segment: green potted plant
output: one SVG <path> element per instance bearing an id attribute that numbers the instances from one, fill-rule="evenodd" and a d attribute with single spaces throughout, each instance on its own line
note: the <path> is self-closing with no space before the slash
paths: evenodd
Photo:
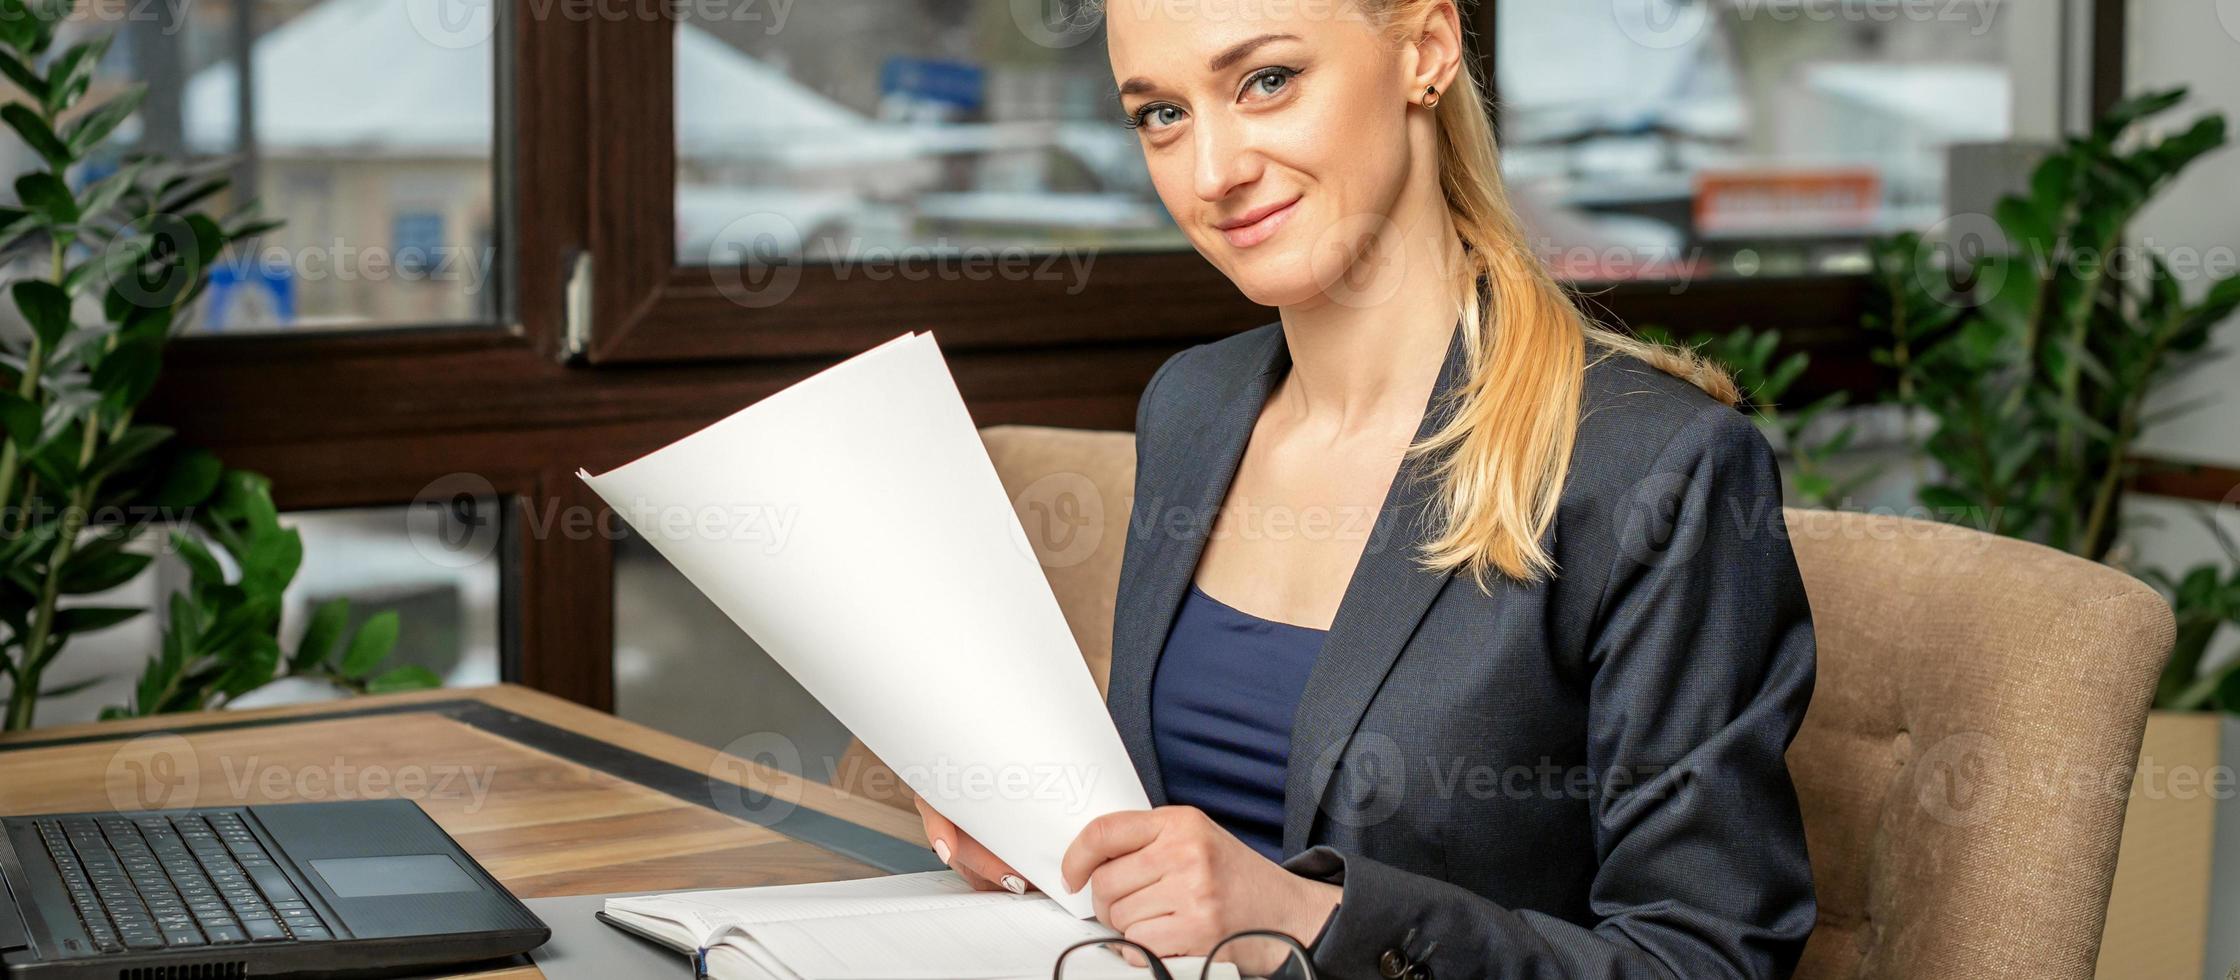
<path id="1" fill-rule="evenodd" d="M 2161 255 L 2133 247 L 2127 231 L 2139 212 L 2188 167 L 2226 144 L 2226 121 L 2213 113 L 2158 136 L 2147 125 L 2185 100 L 2181 89 L 2147 94 L 2116 105 L 2089 133 L 2069 139 L 2035 167 L 2027 191 L 2004 198 L 1990 217 L 2003 244 L 1969 256 L 1972 242 L 1902 236 L 1879 244 L 1874 254 L 1881 295 L 1866 324 L 1884 337 L 1879 359 L 1897 376 L 1896 400 L 1931 420 L 1918 499 L 1939 517 L 2046 544 L 2091 560 L 2133 566 L 2124 546 L 2124 495 L 2139 466 L 2132 451 L 2152 427 L 2197 405 L 2154 408 L 2152 396 L 2175 378 L 2208 362 L 2211 333 L 2240 309 L 2240 275 L 2192 289 Z M 2181 629 L 2149 725 L 2101 961 L 2104 975 L 2147 975 L 2143 964 L 2167 965 L 2171 922 L 2188 924 L 2196 967 L 2210 918 L 2205 901 L 2207 872 L 2215 794 L 2154 780 L 2210 777 L 2229 770 L 2240 730 L 2227 712 L 2240 711 L 2240 666 L 2204 671 L 2212 641 L 2240 608 L 2240 549 L 2225 541 L 2226 559 L 2178 573 L 2136 570 L 2170 597 Z M 2196 847 L 2170 847 L 2173 834 L 2192 834 Z M 2230 824 L 2240 807 L 2227 805 L 2221 817 Z M 2127 843 L 2153 838 L 2159 847 Z"/>
<path id="2" fill-rule="evenodd" d="M 183 167 L 141 155 L 111 161 L 105 143 L 139 105 L 144 89 L 132 86 L 103 101 L 88 98 L 109 37 L 57 48 L 57 29 L 74 8 L 70 0 L 0 0 L 0 73 L 18 92 L 0 118 L 41 165 L 15 178 L 16 206 L 0 208 L 0 261 L 10 273 L 5 295 L 25 327 L 0 356 L 0 660 L 7 731 L 31 727 L 40 698 L 68 690 L 45 684 L 48 671 L 75 637 L 127 622 L 146 610 L 81 602 L 145 574 L 155 557 L 143 544 L 143 528 L 171 527 L 169 543 L 189 569 L 189 586 L 169 598 L 160 651 L 150 658 L 130 700 L 105 711 L 104 718 L 219 707 L 284 675 L 315 676 L 357 691 L 430 687 L 438 680 L 423 667 L 385 667 L 397 631 L 393 613 L 373 617 L 345 638 L 348 608 L 337 601 L 314 612 L 302 641 L 284 655 L 279 638 L 283 593 L 303 557 L 300 537 L 281 525 L 264 478 L 226 468 L 211 453 L 175 445 L 171 430 L 137 419 L 138 408 L 156 382 L 166 344 L 190 315 L 212 265 L 230 244 L 270 229 L 248 207 L 219 217 L 202 210 L 228 186 L 208 168 Z"/>

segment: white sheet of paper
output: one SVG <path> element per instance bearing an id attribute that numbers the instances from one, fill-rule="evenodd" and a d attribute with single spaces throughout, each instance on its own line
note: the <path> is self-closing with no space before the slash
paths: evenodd
<path id="1" fill-rule="evenodd" d="M 933 337 L 911 333 L 851 358 L 643 458 L 599 476 L 578 472 L 596 492 L 922 797 L 1078 917 L 1092 914 L 1089 895 L 1066 892 L 1059 861 L 1082 827 L 1105 813 L 1148 809 L 1149 802 Z"/>

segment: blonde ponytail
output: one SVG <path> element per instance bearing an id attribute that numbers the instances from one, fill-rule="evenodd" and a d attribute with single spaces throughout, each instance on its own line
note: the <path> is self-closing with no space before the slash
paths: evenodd
<path id="1" fill-rule="evenodd" d="M 1410 457 L 1437 457 L 1431 471 L 1439 482 L 1435 536 L 1423 544 L 1420 562 L 1432 571 L 1468 573 L 1483 591 L 1489 570 L 1522 582 L 1536 581 L 1557 571 L 1542 541 L 1555 519 L 1577 431 L 1589 341 L 1689 381 L 1723 403 L 1736 404 L 1740 395 L 1727 372 L 1687 349 L 1658 344 L 1598 324 L 1584 314 L 1527 243 L 1501 181 L 1498 149 L 1470 58 L 1436 107 L 1442 190 L 1464 250 L 1465 274 L 1458 277 L 1469 376 L 1454 392 L 1451 420 L 1407 450 Z M 1387 24 L 1415 22 L 1408 15 L 1432 0 L 1365 0 L 1364 7 Z"/>

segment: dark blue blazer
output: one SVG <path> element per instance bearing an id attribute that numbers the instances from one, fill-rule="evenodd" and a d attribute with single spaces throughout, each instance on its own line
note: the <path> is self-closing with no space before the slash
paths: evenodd
<path id="1" fill-rule="evenodd" d="M 1492 575 L 1489 596 L 1464 575 L 1426 573 L 1413 559 L 1428 530 L 1431 481 L 1404 465 L 1379 512 L 1293 720 L 1282 845 L 1292 871 L 1342 884 L 1343 901 L 1315 947 L 1318 968 L 1331 977 L 1782 977 L 1792 970 L 1817 914 L 1801 819 L 1784 754 L 1806 710 L 1816 668 L 1811 618 L 1782 517 L 1780 479 L 1769 444 L 1744 415 L 1634 358 L 1592 347 L 1575 450 L 1548 545 L 1560 572 L 1529 586 Z M 1166 802 L 1149 724 L 1154 664 L 1265 400 L 1291 362 L 1278 323 L 1178 353 L 1156 373 L 1139 406 L 1137 486 L 1117 600 L 1109 707 L 1154 804 Z M 1445 420 L 1440 397 L 1462 381 L 1465 364 L 1458 330 L 1418 436 Z"/>

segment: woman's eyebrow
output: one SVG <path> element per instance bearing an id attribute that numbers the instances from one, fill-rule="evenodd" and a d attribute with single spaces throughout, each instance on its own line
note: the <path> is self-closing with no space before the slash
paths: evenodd
<path id="1" fill-rule="evenodd" d="M 1222 71 L 1251 54 L 1256 49 L 1267 44 L 1284 40 L 1298 40 L 1298 35 L 1287 33 L 1268 33 L 1244 40 L 1226 49 L 1209 60 L 1207 69 L 1211 72 Z M 1129 79 L 1119 86 L 1118 94 L 1125 96 L 1154 90 L 1157 86 L 1148 79 L 1138 76 Z"/>

